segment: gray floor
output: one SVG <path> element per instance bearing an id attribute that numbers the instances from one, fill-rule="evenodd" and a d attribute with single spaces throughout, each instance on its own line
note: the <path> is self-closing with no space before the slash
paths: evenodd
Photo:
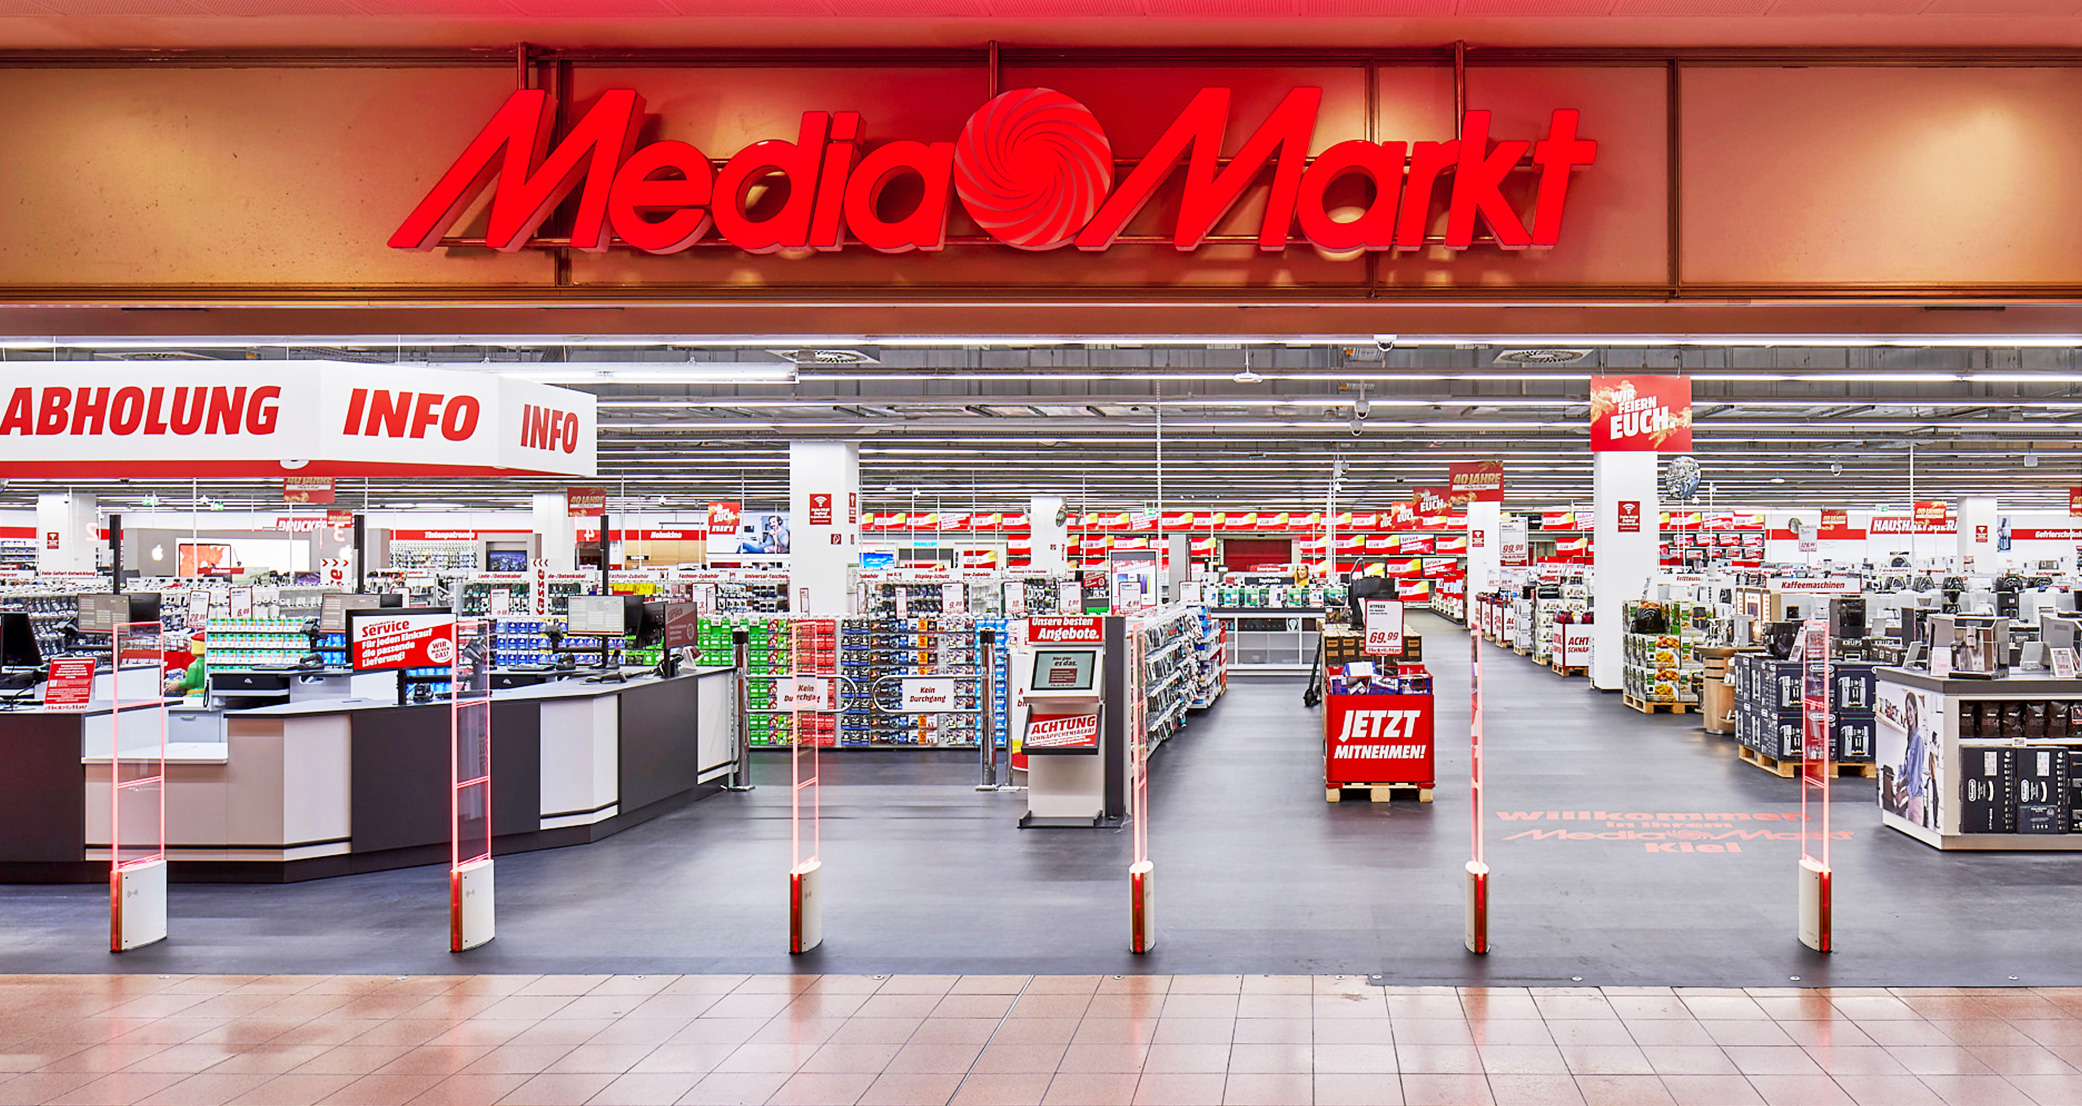
<path id="1" fill-rule="evenodd" d="M 1789 985 L 2082 984 L 2082 955 L 2073 939 L 2082 856 L 1943 854 L 1880 827 L 1866 780 L 1836 784 L 1837 955 L 1814 956 L 1793 939 L 1798 842 L 1768 836 L 1795 828 L 1755 817 L 1798 811 L 1797 786 L 1735 761 L 1729 739 L 1702 736 L 1695 716 L 1647 716 L 1507 652 L 1485 647 L 1495 952 L 1481 959 L 1461 951 L 1461 871 L 1468 849 L 1466 638 L 1456 627 L 1417 615 L 1438 687 L 1443 788 L 1433 804 L 1325 804 L 1320 783 L 1320 718 L 1300 705 L 1300 679 L 1243 680 L 1158 754 L 1152 785 L 1159 949 L 1141 958 L 1127 953 L 1126 831 L 1018 831 L 1019 796 L 973 792 L 974 758 L 962 754 L 840 753 L 825 758 L 826 947 L 806 957 L 786 955 L 787 790 L 783 785 L 718 797 L 597 845 L 499 859 L 499 939 L 464 956 L 446 952 L 446 871 L 434 868 L 283 886 L 175 886 L 170 942 L 117 957 L 105 952 L 106 892 L 96 887 L 0 887 L 0 972 L 313 972 L 1073 972 L 1378 973 L 1397 983 Z M 1752 817 L 1654 842 L 1630 837 L 1622 819 L 1556 822 L 1502 816 L 1550 809 L 1644 815 L 1742 813 Z M 771 756 L 757 770 L 768 783 L 786 775 L 785 759 Z M 1696 851 L 1733 840 L 1740 852 Z M 1694 852 L 1649 851 L 1683 842 Z"/>

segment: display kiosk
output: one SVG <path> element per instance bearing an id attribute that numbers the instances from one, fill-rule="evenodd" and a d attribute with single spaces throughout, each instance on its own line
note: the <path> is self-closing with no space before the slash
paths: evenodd
<path id="1" fill-rule="evenodd" d="M 1122 619 L 1097 616 L 1036 616 L 1027 620 L 1024 649 L 1019 650 L 1013 665 L 1017 688 L 1014 719 L 1028 765 L 1028 808 L 1019 826 L 1095 826 L 1123 816 L 1122 711 L 1107 709 L 1111 690 L 1125 687 L 1120 645 Z"/>

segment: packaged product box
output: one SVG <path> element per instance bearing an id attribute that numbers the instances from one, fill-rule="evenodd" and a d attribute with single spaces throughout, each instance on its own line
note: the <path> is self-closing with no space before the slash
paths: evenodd
<path id="1" fill-rule="evenodd" d="M 2082 833 L 2082 749 L 2068 748 L 2063 752 L 2066 761 L 2065 776 L 2065 805 L 2067 813 L 2067 831 L 2071 833 Z"/>
<path id="2" fill-rule="evenodd" d="M 2015 831 L 2017 799 L 2014 748 L 1978 744 L 1961 744 L 1958 777 L 1961 833 L 2010 833 Z"/>
<path id="3" fill-rule="evenodd" d="M 2065 818 L 2067 750 L 2050 746 L 2020 748 L 2014 751 L 2018 806 L 2016 833 L 2050 834 L 2067 832 Z"/>

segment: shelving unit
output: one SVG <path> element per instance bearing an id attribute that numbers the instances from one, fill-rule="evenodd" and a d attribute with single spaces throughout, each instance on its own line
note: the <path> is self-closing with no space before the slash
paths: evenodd
<path id="1" fill-rule="evenodd" d="M 1204 609 L 1196 609 L 1198 627 L 1192 648 L 1196 671 L 1192 685 L 1194 693 L 1191 708 L 1197 710 L 1210 708 L 1227 689 L 1227 624 L 1215 618 Z"/>
<path id="2" fill-rule="evenodd" d="M 1136 624 L 1134 631 L 1140 641 L 1139 656 L 1141 696 L 1148 745 L 1153 750 L 1183 727 L 1186 712 L 1198 698 L 1200 667 L 1197 646 L 1202 636 L 1200 609 L 1184 607 L 1161 612 Z"/>

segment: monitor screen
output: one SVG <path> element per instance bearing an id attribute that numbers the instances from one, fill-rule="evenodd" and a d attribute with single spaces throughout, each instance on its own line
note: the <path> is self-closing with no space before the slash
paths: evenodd
<path id="1" fill-rule="evenodd" d="M 1094 650 L 1036 650 L 1031 688 L 1036 691 L 1087 691 L 1093 689 L 1097 654 Z"/>
<path id="2" fill-rule="evenodd" d="M 487 551 L 487 566 L 489 571 L 498 572 L 525 572 L 528 567 L 528 558 L 526 550 L 495 550 Z"/>
<path id="3" fill-rule="evenodd" d="M 574 596 L 569 597 L 567 611 L 567 632 L 574 635 L 596 635 L 619 636 L 627 631 L 625 597 L 617 595 L 601 596 Z"/>
<path id="4" fill-rule="evenodd" d="M 377 609 L 388 606 L 402 606 L 403 596 L 391 594 L 328 593 L 321 596 L 321 606 L 319 618 L 320 630 L 328 632 L 343 632 L 346 628 L 345 611 Z"/>
<path id="5" fill-rule="evenodd" d="M 27 612 L 0 612 L 0 666 L 15 668 L 35 668 L 42 664 L 40 649 L 35 638 L 32 619 Z"/>

